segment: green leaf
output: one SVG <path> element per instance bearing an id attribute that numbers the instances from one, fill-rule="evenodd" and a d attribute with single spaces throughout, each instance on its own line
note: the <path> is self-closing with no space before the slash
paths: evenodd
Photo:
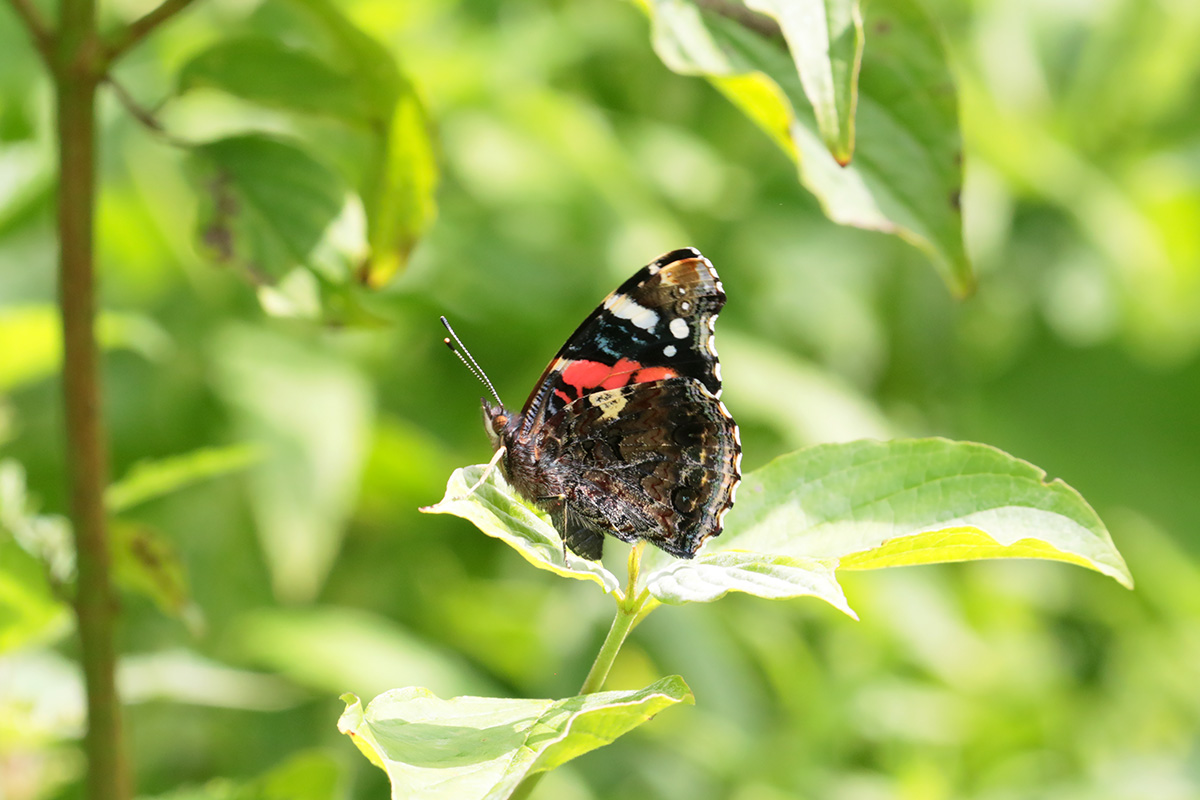
<path id="1" fill-rule="evenodd" d="M 857 0 L 746 0 L 747 7 L 772 17 L 778 22 L 786 40 L 807 98 L 813 109 L 823 142 L 836 161 L 843 166 L 850 163 L 854 150 L 854 130 L 859 71 L 863 50 L 863 19 Z"/>
<path id="2" fill-rule="evenodd" d="M 248 472 L 249 496 L 276 596 L 293 601 L 309 600 L 318 592 L 337 553 L 357 494 L 368 434 L 374 414 L 372 394 L 362 374 L 343 355 L 319 346 L 320 340 L 302 341 L 243 326 L 231 326 L 214 337 L 212 350 L 216 388 L 230 406 L 243 439 L 259 443 L 264 457 Z"/>
<path id="3" fill-rule="evenodd" d="M 181 455 L 140 462 L 134 465 L 122 479 L 110 485 L 105 495 L 105 503 L 110 513 L 117 514 L 137 505 L 173 492 L 201 481 L 230 474 L 244 469 L 262 458 L 261 448 L 251 444 L 237 444 L 224 447 L 205 448 Z"/>
<path id="4" fill-rule="evenodd" d="M 239 783 L 225 779 L 217 779 L 200 786 L 177 789 L 165 794 L 155 796 L 153 800 L 335 800 L 341 796 L 342 770 L 339 761 L 329 754 L 321 751 L 297 753 L 280 765 L 252 781 Z"/>
<path id="5" fill-rule="evenodd" d="M 304 11 L 314 19 L 334 49 L 334 61 L 347 64 L 355 80 L 361 83 L 372 105 L 381 110 L 382 118 L 387 118 L 391 104 L 401 91 L 404 79 L 393 55 L 382 43 L 359 28 L 346 16 L 338 5 L 327 0 L 291 0 L 292 5 Z"/>
<path id="6" fill-rule="evenodd" d="M 183 620 L 195 636 L 203 632 L 203 618 L 199 608 L 193 602 L 184 566 L 173 544 L 159 532 L 147 526 L 118 521 L 114 521 L 110 526 L 114 582 L 123 590 L 137 593 L 150 598 L 163 614 Z"/>
<path id="7" fill-rule="evenodd" d="M 438 181 L 438 172 L 429 120 L 423 104 L 410 83 L 406 82 L 398 97 L 377 146 L 379 167 L 367 170 L 362 192 L 367 213 L 368 233 L 371 255 L 359 276 L 362 282 L 373 288 L 381 287 L 404 268 L 419 238 L 432 223 L 436 215 L 435 193 Z"/>
<path id="8" fill-rule="evenodd" d="M 1088 567 L 1132 587 L 1132 577 L 1099 517 L 1076 491 L 1060 480 L 1046 481 L 1045 472 L 991 446 L 935 438 L 886 442 L 866 441 L 813 447 L 784 456 L 746 476 L 738 490 L 738 502 L 726 517 L 726 532 L 705 551 L 743 550 L 836 561 L 841 569 L 862 569 L 991 558 L 1035 558 L 1057 560 Z"/>
<path id="9" fill-rule="evenodd" d="M 602 692 L 560 700 L 463 697 L 442 700 L 423 688 L 397 689 L 375 698 L 365 710 L 355 695 L 343 695 L 347 707 L 337 725 L 372 762 L 386 771 L 392 784 L 392 796 L 416 800 L 446 798 L 456 800 L 503 800 L 530 774 L 551 770 L 578 756 L 608 744 L 672 705 L 695 702 L 690 690 L 680 676 L 670 676 L 639 691 Z"/>
<path id="10" fill-rule="evenodd" d="M 435 195 L 438 173 L 429 118 L 412 80 L 404 74 L 392 53 L 385 46 L 352 23 L 337 6 L 325 0 L 291 0 L 317 20 L 333 44 L 339 63 L 349 63 L 355 80 L 364 86 L 374 113 L 370 120 L 374 135 L 371 157 L 359 189 L 366 213 L 370 254 L 357 273 L 358 280 L 371 288 L 381 287 L 405 267 L 413 247 L 434 219 L 436 212 Z"/>
<path id="11" fill-rule="evenodd" d="M 818 198 L 826 214 L 837 223 L 894 234 L 922 250 L 957 292 L 966 293 L 973 280 L 964 246 L 959 198 L 962 182 L 962 151 L 955 89 L 942 42 L 931 21 L 912 0 L 876 0 L 869 5 L 864 23 L 867 41 L 862 60 L 855 126 L 855 158 L 849 166 L 841 167 L 824 145 L 816 117 L 793 58 L 779 42 L 732 19 L 702 10 L 689 0 L 643 0 L 652 19 L 654 48 L 666 65 L 678 73 L 705 76 L 778 144 L 798 164 L 801 182 Z"/>
<path id="12" fill-rule="evenodd" d="M 314 251 L 343 208 L 347 191 L 342 181 L 333 171 L 295 144 L 261 135 L 239 135 L 204 144 L 193 149 L 196 177 L 203 199 L 200 226 L 201 245 L 216 261 L 243 269 L 255 283 L 274 283 L 298 264 L 316 270 L 319 266 Z M 336 281 L 342 277 L 335 273 L 322 276 Z"/>
<path id="13" fill-rule="evenodd" d="M 816 596 L 854 617 L 833 571 L 997 558 L 1039 558 L 1077 564 L 1103 573 L 1130 587 L 1133 579 L 1100 519 L 1075 490 L 1059 480 L 1046 482 L 1044 472 L 997 449 L 980 444 L 924 439 L 820 445 L 786 455 L 744 477 L 722 534 L 708 542 L 694 560 L 679 560 L 653 547 L 644 550 L 637 587 L 663 603 L 710 602 L 734 590 L 772 599 Z M 455 471 L 445 501 L 426 511 L 455 514 L 474 523 L 487 534 L 506 541 L 534 565 L 570 577 L 590 577 L 621 598 L 615 577 L 600 565 L 571 557 L 570 570 L 563 567 L 560 538 L 548 521 L 527 505 L 494 473 L 471 495 L 466 492 L 484 467 L 474 466 Z"/>
<path id="14" fill-rule="evenodd" d="M 470 521 L 486 534 L 504 541 L 534 566 L 570 578 L 595 581 L 609 594 L 621 595 L 621 582 L 598 562 L 587 561 L 564 549 L 560 534 L 541 512 L 518 497 L 496 468 L 488 471 L 486 480 L 471 492 L 488 465 L 473 465 L 456 470 L 450 477 L 443 500 L 433 506 L 422 508 L 422 512 L 451 514 Z"/>
<path id="15" fill-rule="evenodd" d="M 179 72 L 177 89 L 180 93 L 199 88 L 217 89 L 258 104 L 302 113 L 332 116 L 353 123 L 364 124 L 376 119 L 378 111 L 363 83 L 335 69 L 313 54 L 287 45 L 272 37 L 242 36 L 221 40 L 194 56 Z"/>
<path id="16" fill-rule="evenodd" d="M 670 563 L 648 572 L 645 585 L 656 599 L 664 603 L 709 602 L 719 599 L 732 590 L 772 599 L 814 596 L 824 600 L 853 618 L 858 617 L 848 605 L 843 591 L 833 574 L 837 562 L 746 552 L 723 551 L 698 556 L 692 560 L 670 559 Z"/>

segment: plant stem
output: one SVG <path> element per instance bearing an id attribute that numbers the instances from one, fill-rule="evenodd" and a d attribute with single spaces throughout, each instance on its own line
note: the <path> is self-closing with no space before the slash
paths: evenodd
<path id="1" fill-rule="evenodd" d="M 618 600 L 615 618 L 591 668 L 579 691 L 579 695 L 595 693 L 602 689 L 617 655 L 630 632 L 659 603 L 644 590 L 639 594 L 635 594 L 640 567 L 640 560 L 645 541 L 639 541 L 631 548 L 628 563 L 628 581 L 624 595 Z M 508 800 L 526 800 L 546 773 L 538 772 L 524 778 L 510 796 Z"/>
<path id="2" fill-rule="evenodd" d="M 160 25 L 188 7 L 195 0 L 165 0 L 161 4 L 117 33 L 110 41 L 105 48 L 107 60 L 114 60 L 139 42 Z"/>
<path id="3" fill-rule="evenodd" d="M 638 616 L 638 609 L 627 609 L 619 605 L 611 627 L 591 668 L 578 694 L 588 694 L 601 691 L 617 655 L 627 636 L 632 629 Z"/>
<path id="4" fill-rule="evenodd" d="M 87 795 L 90 800 L 125 800 L 130 794 L 123 744 L 120 705 L 115 684 L 115 632 L 116 600 L 110 579 L 110 552 L 103 493 L 108 481 L 108 454 L 101 412 L 97 347 L 94 335 L 96 307 L 93 241 L 95 194 L 95 93 L 102 71 L 100 46 L 95 27 L 95 0 L 63 0 L 52 66 L 56 94 L 59 158 L 58 222 L 59 248 L 59 295 L 63 335 L 63 383 L 68 474 L 78 576 L 75 602 L 87 699 Z"/>

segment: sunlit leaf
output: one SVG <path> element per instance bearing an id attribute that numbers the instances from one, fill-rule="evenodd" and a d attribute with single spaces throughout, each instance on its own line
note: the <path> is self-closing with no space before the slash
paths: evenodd
<path id="1" fill-rule="evenodd" d="M 316 267 L 312 254 L 341 211 L 346 201 L 346 188 L 338 174 L 296 144 L 261 135 L 239 135 L 204 144 L 193 149 L 196 178 L 202 200 L 200 238 L 204 250 L 217 262 L 239 268 L 255 283 L 273 283 L 297 265 Z"/>
<path id="2" fill-rule="evenodd" d="M 261 458 L 262 453 L 255 445 L 237 444 L 225 447 L 204 448 L 193 452 L 135 464 L 122 479 L 110 485 L 105 495 L 105 503 L 111 513 L 120 513 L 134 506 L 176 491 L 198 482 L 241 471 Z"/>
<path id="3" fill-rule="evenodd" d="M 797 162 L 802 183 L 818 198 L 826 214 L 835 222 L 897 235 L 924 251 L 952 288 L 961 293 L 969 290 L 972 278 L 963 240 L 959 201 L 962 182 L 962 155 L 956 92 L 940 36 L 924 12 L 911 0 L 877 0 L 867 7 L 864 25 L 867 42 L 863 54 L 856 111 L 854 161 L 841 167 L 826 147 L 796 65 L 783 44 L 742 22 L 699 7 L 688 0 L 643 0 L 652 18 L 655 51 L 669 68 L 682 74 L 705 76 Z"/>
<path id="4" fill-rule="evenodd" d="M 386 771 L 392 784 L 392 797 L 420 800 L 500 800 L 507 797 L 526 776 L 556 768 L 567 761 L 608 744 L 674 704 L 694 702 L 690 689 L 679 676 L 669 676 L 640 691 L 603 692 L 557 700 L 457 697 L 445 701 L 422 688 L 396 689 L 374 699 L 365 710 L 355 695 L 344 695 L 347 707 L 337 725 L 372 762 Z"/>
<path id="5" fill-rule="evenodd" d="M 475 465 L 456 470 L 449 480 L 445 496 L 439 504 L 421 509 L 426 512 L 451 514 L 470 521 L 486 534 L 503 541 L 512 547 L 534 566 L 570 578 L 596 581 L 607 593 L 620 594 L 620 581 L 599 563 L 579 558 L 568 550 L 564 552 L 564 546 L 558 531 L 535 509 L 516 496 L 497 469 L 490 470 L 486 480 L 473 491 L 469 491 L 486 469 L 486 465 Z"/>
<path id="6" fill-rule="evenodd" d="M 834 569 L 861 569 L 995 558 L 1036 558 L 1062 561 L 1092 568 L 1131 587 L 1133 580 L 1101 521 L 1078 493 L 1061 481 L 1046 482 L 1042 470 L 985 445 L 928 439 L 820 445 L 784 456 L 744 477 L 721 536 L 709 540 L 694 560 L 679 560 L 651 546 L 644 550 L 638 586 L 665 603 L 710 602 L 733 590 L 772 599 L 815 595 L 854 617 L 834 576 Z M 455 471 L 446 500 L 429 510 L 464 517 L 489 535 L 506 541 L 537 567 L 572 577 L 589 577 L 616 590 L 616 578 L 597 564 L 571 558 L 571 570 L 563 569 L 560 537 L 550 524 L 514 495 L 502 478 L 493 475 L 471 494 L 465 491 L 484 467 L 477 466 Z"/>
<path id="7" fill-rule="evenodd" d="M 770 16 L 778 22 L 787 43 L 808 100 L 812 106 L 823 142 L 838 163 L 849 164 L 854 151 L 854 130 L 858 75 L 863 46 L 863 21 L 857 0 L 746 0 L 747 7 Z"/>
<path id="8" fill-rule="evenodd" d="M 673 559 L 671 563 L 648 573 L 646 585 L 652 596 L 664 603 L 709 602 L 719 599 L 729 592 L 736 591 L 771 599 L 813 596 L 824 600 L 853 618 L 858 617 L 850 608 L 834 574 L 835 563 L 785 556 L 770 556 L 757 553 L 726 551 L 698 556 L 691 560 Z"/>
<path id="9" fill-rule="evenodd" d="M 745 550 L 838 561 L 840 569 L 863 569 L 988 558 L 1039 558 L 1085 565 L 1131 587 L 1132 577 L 1098 516 L 1076 491 L 1060 480 L 1047 481 L 1043 470 L 986 445 L 935 439 L 870 441 L 816 446 L 784 456 L 745 477 L 738 491 L 738 502 L 726 518 L 726 531 L 703 551 Z"/>

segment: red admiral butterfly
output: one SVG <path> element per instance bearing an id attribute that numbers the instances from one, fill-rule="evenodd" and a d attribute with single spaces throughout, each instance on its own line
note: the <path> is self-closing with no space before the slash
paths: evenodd
<path id="1" fill-rule="evenodd" d="M 606 532 L 627 543 L 643 538 L 675 557 L 692 558 L 705 540 L 720 533 L 740 478 L 741 449 L 737 425 L 719 398 L 722 386 L 714 338 L 714 321 L 727 298 L 713 265 L 694 248 L 683 248 L 659 257 L 627 280 L 584 320 L 549 364 L 519 415 L 507 410 L 473 358 L 469 364 L 497 399 L 495 404 L 483 398 L 485 425 L 506 478 L 520 494 L 550 514 L 571 551 L 588 560 L 600 559 Z"/>

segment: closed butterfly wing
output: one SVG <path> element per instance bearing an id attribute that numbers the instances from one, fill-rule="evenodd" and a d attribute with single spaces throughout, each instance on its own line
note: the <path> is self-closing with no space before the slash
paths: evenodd
<path id="1" fill-rule="evenodd" d="M 691 378 L 670 378 L 592 393 L 566 406 L 545 428 L 541 449 L 557 470 L 574 478 L 558 510 L 566 543 L 583 557 L 599 558 L 604 532 L 628 542 L 645 539 L 676 557 L 692 558 L 705 540 L 721 532 L 724 515 L 732 505 L 740 474 L 741 451 L 737 426 L 722 403 L 701 383 Z"/>

